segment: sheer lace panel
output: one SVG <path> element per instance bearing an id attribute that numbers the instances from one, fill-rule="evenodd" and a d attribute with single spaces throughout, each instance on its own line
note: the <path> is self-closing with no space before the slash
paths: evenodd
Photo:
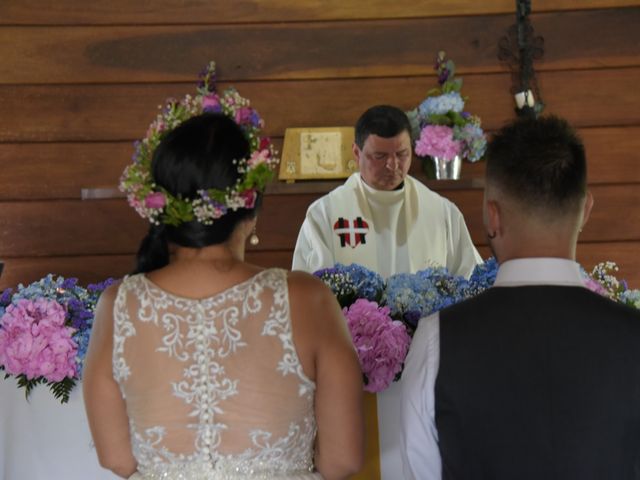
<path id="1" fill-rule="evenodd" d="M 264 270 L 250 279 L 214 296 L 199 300 L 186 299 L 165 292 L 142 275 L 128 276 L 120 286 L 114 308 L 114 341 L 113 370 L 127 404 L 133 448 L 141 473 L 149 478 L 231 478 L 235 475 L 263 475 L 265 479 L 313 472 L 313 452 L 316 428 L 313 406 L 315 386 L 304 374 L 292 340 L 286 274 L 285 270 Z M 225 477 L 212 476 L 214 472 L 225 473 Z"/>

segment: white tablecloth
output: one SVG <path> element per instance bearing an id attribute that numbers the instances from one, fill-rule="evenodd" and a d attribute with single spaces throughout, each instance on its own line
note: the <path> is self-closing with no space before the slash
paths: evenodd
<path id="1" fill-rule="evenodd" d="M 45 385 L 40 385 L 32 391 L 29 401 L 25 400 L 24 389 L 17 389 L 15 378 L 4 379 L 4 372 L 0 372 L 0 480 L 113 480 L 119 478 L 99 466 L 95 450 L 93 446 L 86 417 L 80 384 L 76 385 L 67 404 L 61 405 Z"/>

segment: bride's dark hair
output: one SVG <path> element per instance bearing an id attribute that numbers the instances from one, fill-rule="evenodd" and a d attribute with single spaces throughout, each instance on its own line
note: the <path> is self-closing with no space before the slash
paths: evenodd
<path id="1" fill-rule="evenodd" d="M 195 198 L 199 190 L 216 189 L 222 190 L 235 185 L 240 175 L 234 161 L 248 157 L 250 153 L 249 143 L 240 127 L 232 120 L 223 114 L 205 113 L 185 121 L 165 136 L 154 152 L 151 169 L 154 182 L 176 197 Z M 162 224 L 152 225 L 142 241 L 137 254 L 135 273 L 147 272 L 166 266 L 169 262 L 169 242 L 186 247 L 199 248 L 226 242 L 240 221 L 255 216 L 262 199 L 259 192 L 254 209 L 241 208 L 234 211 L 230 210 L 211 225 L 205 225 L 197 221 L 186 222 L 176 226 Z"/>

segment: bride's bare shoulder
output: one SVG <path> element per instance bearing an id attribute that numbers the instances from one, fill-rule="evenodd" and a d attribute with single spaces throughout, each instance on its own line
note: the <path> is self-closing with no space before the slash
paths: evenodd
<path id="1" fill-rule="evenodd" d="M 320 301 L 330 299 L 334 299 L 332 292 L 320 279 L 308 273 L 301 271 L 292 271 L 288 273 L 288 284 L 290 296 L 295 296 L 306 297 L 309 299 L 314 299 Z"/>

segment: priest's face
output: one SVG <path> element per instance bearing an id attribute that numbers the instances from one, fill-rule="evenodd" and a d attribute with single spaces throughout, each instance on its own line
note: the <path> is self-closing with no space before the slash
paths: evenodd
<path id="1" fill-rule="evenodd" d="M 361 150 L 355 143 L 353 151 L 362 179 L 371 187 L 377 190 L 394 190 L 402 183 L 408 172 L 411 162 L 412 152 L 409 132 L 405 131 L 393 137 L 385 138 L 372 134 L 367 137 Z"/>

